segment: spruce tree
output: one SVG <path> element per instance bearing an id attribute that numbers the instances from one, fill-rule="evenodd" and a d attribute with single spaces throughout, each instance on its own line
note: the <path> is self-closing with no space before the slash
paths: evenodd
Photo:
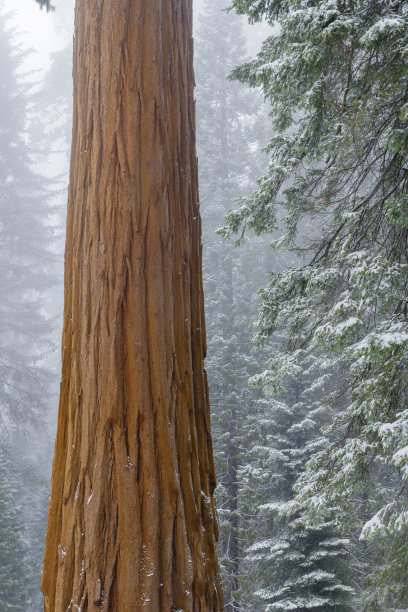
<path id="1" fill-rule="evenodd" d="M 229 217 L 226 233 L 241 232 L 244 225 L 258 232 L 280 231 L 275 245 L 293 249 L 305 256 L 305 263 L 273 276 L 264 292 L 260 321 L 260 338 L 268 338 L 277 328 L 285 333 L 290 343 L 274 363 L 274 376 L 305 367 L 305 359 L 310 355 L 333 364 L 333 370 L 346 374 L 330 399 L 342 405 L 326 432 L 330 443 L 311 458 L 297 485 L 299 502 L 310 507 L 310 517 L 336 506 L 338 519 L 348 530 L 351 518 L 359 517 L 363 538 L 383 537 L 390 543 L 388 562 L 379 565 L 394 567 L 403 562 L 404 547 L 397 544 L 393 553 L 393 544 L 406 529 L 408 516 L 406 432 L 407 367 L 408 359 L 406 213 L 407 167 L 407 3 L 360 0 L 341 2 L 234 0 L 234 6 L 254 20 L 264 18 L 278 26 L 264 44 L 256 60 L 237 69 L 234 76 L 262 88 L 270 103 L 276 134 L 269 144 L 270 167 L 253 196 Z M 387 594 L 379 609 L 408 604 L 404 585 L 398 572 L 385 572 L 384 594 L 393 592 L 393 604 Z"/>
<path id="2" fill-rule="evenodd" d="M 0 180 L 1 186 L 0 207 L 0 439 L 2 458 L 2 475 L 0 487 L 0 498 L 4 511 L 3 522 L 12 517 L 16 524 L 9 537 L 2 537 L 2 552 L 13 575 L 14 591 L 2 591 L 1 605 L 10 610 L 29 609 L 38 610 L 40 606 L 40 581 L 43 544 L 38 524 L 44 525 L 46 516 L 37 484 L 40 479 L 44 489 L 46 480 L 42 466 L 36 473 L 30 463 L 42 452 L 37 448 L 45 445 L 43 431 L 51 394 L 51 377 L 42 364 L 50 346 L 49 335 L 53 326 L 44 314 L 44 294 L 53 282 L 51 252 L 52 230 L 49 221 L 49 182 L 33 172 L 34 159 L 28 142 L 29 118 L 28 108 L 33 104 L 30 90 L 21 73 L 21 65 L 25 55 L 15 44 L 7 15 L 0 11 L 0 49 L 3 60 L 0 88 Z"/>
<path id="3" fill-rule="evenodd" d="M 288 521 L 280 516 L 272 520 L 271 504 L 276 508 L 292 498 L 296 474 L 310 453 L 310 445 L 318 446 L 318 425 L 307 418 L 313 407 L 309 404 L 294 400 L 294 390 L 284 413 L 276 414 L 274 409 L 283 403 L 271 398 L 259 398 L 260 393 L 248 387 L 248 378 L 260 367 L 261 355 L 251 356 L 251 333 L 249 327 L 256 314 L 256 288 L 264 273 L 268 256 L 268 246 L 265 241 L 248 238 L 245 253 L 221 241 L 215 233 L 239 189 L 241 195 L 251 187 L 262 159 L 259 153 L 261 139 L 259 126 L 265 119 L 251 96 L 248 91 L 226 80 L 228 73 L 239 59 L 245 46 L 243 38 L 238 35 L 242 24 L 221 12 L 219 4 L 208 2 L 200 19 L 197 35 L 197 98 L 201 196 L 204 226 L 204 264 L 208 341 L 207 363 L 212 401 L 216 468 L 219 481 L 217 498 L 220 520 L 220 552 L 227 610 L 255 610 L 274 598 L 266 586 L 293 583 L 293 592 L 286 586 L 284 598 L 279 596 L 272 609 L 286 605 L 322 610 L 329 604 L 348 611 L 351 588 L 347 585 L 346 541 L 338 537 L 330 523 L 311 529 L 302 526 L 298 517 Z M 269 546 L 272 539 L 292 542 L 285 558 L 272 554 Z M 287 255 L 268 262 L 277 270 Z M 285 461 L 277 463 L 270 458 L 285 457 Z M 327 570 L 320 569 L 327 563 Z"/>
<path id="4" fill-rule="evenodd" d="M 246 44 L 240 21 L 236 18 L 232 20 L 224 10 L 227 5 L 212 0 L 206 2 L 199 17 L 196 37 L 197 123 L 201 204 L 203 216 L 204 250 L 204 285 L 206 301 L 206 318 L 208 338 L 207 364 L 213 419 L 215 457 L 218 482 L 217 498 L 220 532 L 219 549 L 226 611 L 242 610 L 241 561 L 246 539 L 240 504 L 241 488 L 240 471 L 245 458 L 245 441 L 247 420 L 254 405 L 256 395 L 248 387 L 248 377 L 256 371 L 256 358 L 250 355 L 251 343 L 250 323 L 255 317 L 257 306 L 256 292 L 257 278 L 261 278 L 267 251 L 266 241 L 253 240 L 245 257 L 232 246 L 225 243 L 215 232 L 222 224 L 224 216 L 238 194 L 249 192 L 262 159 L 261 151 L 260 118 L 263 114 L 260 100 L 257 108 L 248 89 L 226 80 L 237 60 L 244 58 Z"/>
<path id="5" fill-rule="evenodd" d="M 253 589 L 252 604 L 255 610 L 264 605 L 267 611 L 298 610 L 304 612 L 311 610 L 322 612 L 326 610 L 350 611 L 355 609 L 358 582 L 354 573 L 349 540 L 341 535 L 335 524 L 333 511 L 331 519 L 321 520 L 318 524 L 310 525 L 303 515 L 303 510 L 293 503 L 294 493 L 293 488 L 297 477 L 312 454 L 325 447 L 327 442 L 319 431 L 326 418 L 327 407 L 321 402 L 325 386 L 325 377 L 320 375 L 311 361 L 307 375 L 301 376 L 299 372 L 287 375 L 281 383 L 281 390 L 270 388 L 262 402 L 263 414 L 258 413 L 258 439 L 249 453 L 250 458 L 245 469 L 248 494 L 247 507 L 255 506 L 254 514 L 258 521 L 252 533 L 252 541 L 247 549 L 244 561 L 248 580 Z M 260 493 L 251 496 L 251 491 Z"/>
<path id="6" fill-rule="evenodd" d="M 35 424 L 44 416 L 49 395 L 49 374 L 38 364 L 50 346 L 47 337 L 51 325 L 44 316 L 42 294 L 53 283 L 50 274 L 51 255 L 48 249 L 52 240 L 51 228 L 47 227 L 48 207 L 48 195 L 45 188 L 46 181 L 31 170 L 32 159 L 25 139 L 28 97 L 17 75 L 17 71 L 23 58 L 13 45 L 11 33 L 7 25 L 7 17 L 0 13 L 0 49 L 4 62 L 0 87 L 0 104 L 2 109 L 0 139 L 0 179 L 2 188 L 0 198 L 0 284 L 2 291 L 0 310 L 0 399 L 1 405 L 0 418 L 5 429 L 20 435 L 28 423 Z"/>
<path id="7" fill-rule="evenodd" d="M 12 448 L 1 440 L 0 445 L 0 593 L 1 609 L 5 612 L 27 612 L 27 592 L 25 586 L 25 574 L 27 554 L 27 549 L 24 543 L 24 527 L 22 522 L 20 509 L 17 504 L 17 490 L 19 486 L 14 462 L 15 458 Z"/>

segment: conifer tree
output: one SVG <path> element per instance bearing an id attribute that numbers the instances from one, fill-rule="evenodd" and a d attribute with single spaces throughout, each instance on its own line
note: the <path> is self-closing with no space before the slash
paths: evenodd
<path id="1" fill-rule="evenodd" d="M 303 515 L 302 509 L 293 504 L 294 492 L 293 488 L 297 477 L 312 454 L 326 446 L 327 442 L 319 431 L 326 418 L 327 406 L 321 401 L 326 390 L 325 379 L 310 360 L 307 376 L 298 373 L 287 374 L 281 385 L 280 390 L 271 388 L 262 402 L 263 414 L 258 410 L 257 440 L 249 452 L 249 457 L 243 475 L 246 481 L 248 494 L 247 507 L 256 506 L 252 511 L 257 520 L 252 532 L 243 563 L 253 595 L 248 602 L 256 609 L 263 605 L 267 611 L 298 610 L 304 612 L 311 610 L 322 612 L 327 610 L 350 611 L 355 609 L 356 598 L 359 585 L 353 569 L 354 563 L 350 553 L 350 541 L 341 535 L 334 522 L 335 514 L 316 525 L 310 525 Z M 279 345 L 277 341 L 275 350 L 279 353 Z"/>
<path id="2" fill-rule="evenodd" d="M 227 5 L 212 0 L 206 2 L 199 17 L 196 39 L 197 114 L 201 204 L 203 213 L 204 241 L 204 280 L 208 342 L 208 355 L 207 360 L 213 417 L 216 470 L 218 479 L 217 502 L 220 530 L 219 547 L 226 611 L 242 610 L 241 574 L 241 558 L 245 545 L 244 524 L 240 510 L 241 483 L 239 473 L 245 458 L 245 432 L 248 415 L 254 404 L 254 394 L 248 387 L 248 378 L 255 370 L 256 359 L 250 355 L 251 341 L 250 323 L 255 317 L 257 305 L 256 293 L 257 279 L 261 277 L 267 250 L 265 242 L 253 239 L 245 258 L 231 245 L 225 243 L 215 232 L 222 224 L 224 216 L 238 194 L 248 192 L 261 162 L 260 118 L 263 114 L 261 100 L 255 105 L 248 89 L 227 80 L 229 73 L 240 58 L 243 62 L 246 44 L 239 18 L 232 19 L 225 11 Z"/>
<path id="3" fill-rule="evenodd" d="M 61 0 L 55 3 L 54 23 L 60 39 L 64 46 L 50 55 L 51 64 L 42 81 L 41 86 L 34 96 L 32 112 L 34 116 L 30 123 L 30 139 L 35 145 L 35 154 L 41 168 L 49 168 L 52 185 L 52 199 L 54 231 L 53 249 L 54 253 L 54 267 L 56 280 L 47 297 L 57 322 L 54 329 L 53 340 L 55 345 L 59 347 L 62 331 L 63 291 L 63 267 L 66 221 L 66 215 L 70 152 L 72 133 L 72 39 L 74 28 L 74 0 Z M 59 352 L 57 362 L 55 358 L 53 364 L 58 372 L 60 368 Z"/>
<path id="4" fill-rule="evenodd" d="M 14 456 L 13 450 L 2 440 L 0 446 L 0 593 L 1 609 L 5 612 L 26 612 L 28 603 L 27 599 L 25 565 L 28 552 L 23 540 L 24 528 L 22 523 L 20 509 L 17 505 L 17 476 L 13 460 Z"/>
<path id="5" fill-rule="evenodd" d="M 334 1 L 272 1 L 234 0 L 234 7 L 254 20 L 264 18 L 278 26 L 265 43 L 257 59 L 235 70 L 236 77 L 262 88 L 270 102 L 276 134 L 269 144 L 270 169 L 259 183 L 259 190 L 228 218 L 228 232 L 241 232 L 246 225 L 258 232 L 281 231 L 276 247 L 283 245 L 305 255 L 305 263 L 273 276 L 263 295 L 263 306 L 260 318 L 260 338 L 267 338 L 277 329 L 284 332 L 290 341 L 265 378 L 304 368 L 309 355 L 332 362 L 333 372 L 344 372 L 343 383 L 332 392 L 331 400 L 343 403 L 327 432 L 329 444 L 311 458 L 297 485 L 299 503 L 309 506 L 311 519 L 336 506 L 338 519 L 348 530 L 351 518 L 360 517 L 363 538 L 381 537 L 390 543 L 383 566 L 407 565 L 399 535 L 406 530 L 408 513 L 406 433 L 407 363 L 408 359 L 406 213 L 407 167 L 407 8 L 405 2 Z M 378 609 L 407 604 L 406 590 L 398 572 L 382 572 L 387 577 Z"/>
<path id="6" fill-rule="evenodd" d="M 31 160 L 29 150 L 25 142 L 27 95 L 17 77 L 17 71 L 23 56 L 13 48 L 11 33 L 7 26 L 7 18 L 0 13 L 0 54 L 5 58 L 0 85 L 0 104 L 2 109 L 0 139 L 0 179 L 1 183 L 0 210 L 0 281 L 2 297 L 0 307 L 0 416 L 4 429 L 9 430 L 16 428 L 21 432 L 27 423 L 36 423 L 45 413 L 49 391 L 49 374 L 37 364 L 49 347 L 47 338 L 51 326 L 42 312 L 42 295 L 52 282 L 50 271 L 51 256 L 48 250 L 52 237 L 51 230 L 46 225 L 48 213 L 48 199 L 43 177 L 35 176 L 30 167 Z"/>
<path id="7" fill-rule="evenodd" d="M 49 182 L 43 177 L 36 175 L 32 168 L 34 160 L 27 136 L 29 120 L 27 108 L 33 104 L 28 86 L 20 69 L 25 56 L 14 40 L 15 33 L 10 27 L 8 17 L 0 6 L 0 49 L 3 60 L 0 87 L 0 181 L 1 187 L 0 208 L 0 439 L 2 462 L 0 498 L 4 511 L 3 521 L 12 516 L 16 524 L 9 537 L 2 536 L 3 561 L 7 555 L 13 574 L 14 593 L 3 591 L 0 597 L 1 604 L 6 610 L 29 609 L 38 610 L 40 606 L 40 582 L 44 529 L 46 514 L 38 483 L 45 489 L 46 481 L 43 466 L 37 470 L 31 464 L 34 456 L 39 456 L 36 440 L 41 438 L 41 446 L 45 445 L 42 431 L 51 396 L 51 376 L 42 363 L 50 347 L 49 335 L 53 326 L 44 314 L 44 294 L 53 282 L 51 252 L 52 230 L 49 221 Z M 12 503 L 15 508 L 7 508 Z M 17 544 L 12 545 L 13 537 Z"/>

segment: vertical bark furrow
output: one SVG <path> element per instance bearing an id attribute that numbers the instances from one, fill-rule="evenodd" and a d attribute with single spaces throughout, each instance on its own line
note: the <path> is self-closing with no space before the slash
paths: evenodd
<path id="1" fill-rule="evenodd" d="M 212 493 L 215 485 L 206 379 L 204 370 L 205 336 L 201 271 L 201 225 L 198 203 L 193 87 L 191 0 L 77 0 L 74 52 L 74 122 L 67 224 L 62 382 L 42 585 L 47 612 L 108 610 L 114 612 L 163 611 L 205 612 L 223 610 L 215 541 L 217 534 Z"/>

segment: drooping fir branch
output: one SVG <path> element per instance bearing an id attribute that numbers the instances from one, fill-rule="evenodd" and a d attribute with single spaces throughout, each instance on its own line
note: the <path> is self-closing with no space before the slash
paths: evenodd
<path id="1" fill-rule="evenodd" d="M 50 0 L 35 0 L 40 6 L 41 9 L 45 8 L 47 11 L 51 11 L 55 10 L 55 6 L 50 3 Z"/>

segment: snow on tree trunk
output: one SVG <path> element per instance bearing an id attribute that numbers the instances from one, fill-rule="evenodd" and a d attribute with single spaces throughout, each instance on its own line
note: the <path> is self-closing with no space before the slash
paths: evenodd
<path id="1" fill-rule="evenodd" d="M 62 381 L 42 584 L 46 612 L 73 610 L 132 612 L 147 610 L 219 611 L 223 608 L 216 548 L 217 531 L 213 497 L 215 484 L 206 378 L 204 369 L 205 343 L 201 266 L 201 225 L 198 202 L 194 115 L 191 21 L 191 0 L 77 0 L 74 51 L 74 114 L 66 246 Z"/>

